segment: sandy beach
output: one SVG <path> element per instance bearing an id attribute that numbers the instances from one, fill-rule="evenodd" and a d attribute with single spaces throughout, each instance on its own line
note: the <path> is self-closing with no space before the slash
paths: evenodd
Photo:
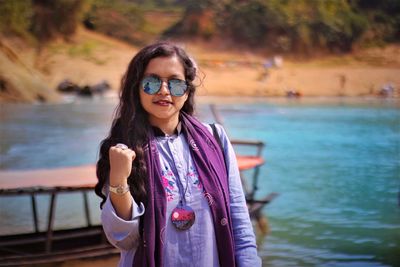
<path id="1" fill-rule="evenodd" d="M 361 50 L 350 55 L 328 56 L 309 59 L 297 59 L 292 56 L 281 56 L 282 64 L 266 69 L 263 65 L 276 55 L 261 55 L 251 51 L 246 51 L 227 49 L 193 41 L 181 43 L 198 63 L 199 73 L 196 82 L 199 86 L 198 95 L 203 96 L 252 96 L 257 97 L 286 96 L 288 91 L 294 91 L 303 96 L 355 96 L 378 95 L 383 86 L 390 84 L 395 88 L 394 96 L 398 96 L 400 85 L 400 46 L 393 45 L 382 48 L 376 48 L 365 50 Z M 6 40 L 6 44 L 15 48 L 28 64 L 34 66 L 39 69 L 49 87 L 55 89 L 60 82 L 67 79 L 81 86 L 96 84 L 104 80 L 108 82 L 114 91 L 118 91 L 121 78 L 130 60 L 139 48 L 81 28 L 71 42 L 57 41 L 42 50 L 39 56 L 35 55 L 35 50 L 17 46 L 11 42 Z"/>

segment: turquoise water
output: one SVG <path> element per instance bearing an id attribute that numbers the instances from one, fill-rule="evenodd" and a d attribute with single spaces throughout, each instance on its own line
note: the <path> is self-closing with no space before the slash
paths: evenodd
<path id="1" fill-rule="evenodd" d="M 268 143 L 264 155 L 268 162 L 261 172 L 265 179 L 262 190 L 279 192 L 280 196 L 266 208 L 271 227 L 271 233 L 262 246 L 261 255 L 265 256 L 265 263 L 269 266 L 400 266 L 400 208 L 398 204 L 398 196 L 400 181 L 400 110 L 395 108 L 389 103 L 372 106 L 367 103 L 335 103 L 285 102 L 276 104 L 272 103 L 265 103 L 242 106 L 220 106 L 226 126 L 234 137 L 261 139 Z"/>
<path id="2" fill-rule="evenodd" d="M 267 161 L 260 173 L 260 196 L 273 191 L 281 194 L 265 209 L 272 232 L 259 244 L 259 252 L 265 266 L 400 266 L 400 209 L 398 196 L 400 183 L 400 113 L 399 102 L 395 100 L 332 99 L 274 100 L 260 100 L 248 100 L 242 105 L 236 100 L 217 105 L 230 136 L 236 139 L 258 139 L 268 143 L 263 155 Z M 3 105 L 1 109 L 0 142 L 1 169 L 28 169 L 86 164 L 95 162 L 99 142 L 107 133 L 115 103 L 113 100 L 82 101 L 59 105 Z M 25 230 L 31 227 L 24 217 L 30 219 L 28 199 L 8 201 L 0 200 L 0 234 L 11 228 Z M 67 197 L 60 209 L 59 227 L 77 223 L 82 216 L 80 208 L 75 212 L 69 208 L 64 211 L 63 206 L 76 207 L 82 204 L 79 197 Z M 208 100 L 203 100 L 199 106 L 199 114 L 205 121 L 212 121 L 207 104 Z M 94 221 L 98 220 L 96 196 L 91 197 Z M 12 212 L 17 206 L 22 210 L 18 216 Z M 46 205 L 43 204 L 42 214 L 46 214 Z"/>

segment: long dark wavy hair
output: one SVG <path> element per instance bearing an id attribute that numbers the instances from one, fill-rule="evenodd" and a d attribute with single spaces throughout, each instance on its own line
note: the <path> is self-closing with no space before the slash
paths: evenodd
<path id="1" fill-rule="evenodd" d="M 141 89 L 141 81 L 148 64 L 153 59 L 159 57 L 166 57 L 177 56 L 184 67 L 184 71 L 185 79 L 188 85 L 188 98 L 181 110 L 191 115 L 194 113 L 194 94 L 197 87 L 192 83 L 196 77 L 196 66 L 194 62 L 181 47 L 169 42 L 159 42 L 145 47 L 136 54 L 131 61 L 126 72 L 121 81 L 121 90 L 120 101 L 116 110 L 109 135 L 100 144 L 99 158 L 96 171 L 98 181 L 95 187 L 95 193 L 102 198 L 100 205 L 101 209 L 107 197 L 103 194 L 103 188 L 108 181 L 110 169 L 109 156 L 109 148 L 118 143 L 123 143 L 136 152 L 136 157 L 132 164 L 132 170 L 128 180 L 128 184 L 132 195 L 137 203 L 147 203 L 147 195 L 146 191 L 147 175 L 146 165 L 143 147 L 148 141 L 150 126 L 148 119 L 148 114 L 144 109 L 140 101 L 139 93 Z"/>

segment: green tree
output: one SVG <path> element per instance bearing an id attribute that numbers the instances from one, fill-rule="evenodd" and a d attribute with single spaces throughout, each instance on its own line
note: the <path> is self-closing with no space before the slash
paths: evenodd
<path id="1" fill-rule="evenodd" d="M 52 39 L 58 36 L 62 36 L 66 38 L 73 34 L 81 23 L 83 14 L 90 4 L 89 0 L 59 0 L 55 1 L 49 0 L 33 0 L 34 15 L 31 29 L 33 33 L 38 39 L 39 41 L 44 42 Z"/>
<path id="2" fill-rule="evenodd" d="M 90 9 L 86 14 L 84 20 L 84 25 L 88 28 L 125 41 L 137 44 L 141 44 L 141 36 L 144 33 L 145 21 L 142 10 L 138 5 L 132 2 L 119 0 L 115 1 L 99 0 L 94 0 Z"/>
<path id="3" fill-rule="evenodd" d="M 367 45 L 372 44 L 379 44 L 387 42 L 396 42 L 400 41 L 400 0 L 350 0 L 351 6 L 366 18 L 368 19 L 369 25 L 363 40 Z"/>
<path id="4" fill-rule="evenodd" d="M 5 1 L 0 1 L 0 32 L 8 35 L 13 34 L 17 35 L 21 37 L 28 37 L 31 25 L 31 21 L 33 16 L 33 11 L 32 4 L 30 0 L 23 0 L 7 1 L 3 0 Z"/>

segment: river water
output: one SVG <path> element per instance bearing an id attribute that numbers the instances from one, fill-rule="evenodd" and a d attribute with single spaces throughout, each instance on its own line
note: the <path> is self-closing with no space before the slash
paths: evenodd
<path id="1" fill-rule="evenodd" d="M 213 122 L 208 103 L 216 103 L 231 138 L 251 140 L 256 139 L 268 143 L 263 153 L 267 162 L 261 169 L 258 197 L 273 191 L 279 193 L 278 197 L 264 209 L 270 225 L 270 233 L 265 237 L 259 237 L 259 253 L 265 266 L 400 266 L 400 212 L 399 199 L 400 177 L 400 100 L 387 99 L 314 98 L 301 100 L 281 99 L 233 99 L 221 101 L 217 99 L 202 99 L 198 105 L 198 115 L 203 121 Z M 107 134 L 116 100 L 96 98 L 91 100 L 80 99 L 70 103 L 50 105 L 1 104 L 0 143 L 0 170 L 29 169 L 92 164 L 96 161 L 99 141 Z M 29 198 L 1 197 L 0 202 L 0 234 L 32 230 Z M 85 224 L 83 218 L 82 197 L 78 194 L 64 194 L 58 200 L 56 228 Z M 39 197 L 40 229 L 46 228 L 48 197 L 44 195 Z M 90 195 L 92 221 L 99 223 L 98 197 Z"/>

